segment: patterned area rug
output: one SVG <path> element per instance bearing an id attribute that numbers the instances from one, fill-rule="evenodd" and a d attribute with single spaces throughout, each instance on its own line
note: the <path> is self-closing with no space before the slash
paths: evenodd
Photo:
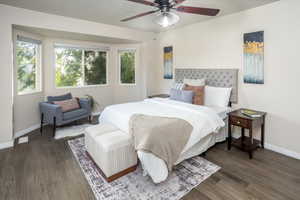
<path id="1" fill-rule="evenodd" d="M 126 175 L 112 182 L 108 183 L 102 177 L 94 163 L 85 153 L 84 139 L 83 137 L 67 141 L 81 168 L 97 200 L 178 200 L 202 182 L 220 169 L 220 167 L 200 157 L 195 157 L 185 161 L 175 167 L 171 174 L 169 176 L 167 180 L 159 184 L 154 184 L 149 176 L 143 176 L 141 167 L 138 167 L 136 171 Z"/>

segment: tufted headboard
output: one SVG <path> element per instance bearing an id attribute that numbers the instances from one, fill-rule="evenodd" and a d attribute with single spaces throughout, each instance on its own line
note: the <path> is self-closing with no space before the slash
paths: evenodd
<path id="1" fill-rule="evenodd" d="M 238 101 L 238 69 L 218 69 L 190 68 L 176 68 L 175 71 L 175 82 L 182 83 L 184 78 L 193 79 L 200 79 L 205 78 L 206 80 L 206 85 L 218 87 L 231 87 L 232 89 L 230 100 L 231 103 L 237 103 Z"/>

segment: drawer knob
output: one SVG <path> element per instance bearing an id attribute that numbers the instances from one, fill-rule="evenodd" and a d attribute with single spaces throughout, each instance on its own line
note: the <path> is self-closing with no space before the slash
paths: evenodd
<path id="1" fill-rule="evenodd" d="M 240 124 L 242 122 L 238 121 L 237 120 L 237 124 Z"/>

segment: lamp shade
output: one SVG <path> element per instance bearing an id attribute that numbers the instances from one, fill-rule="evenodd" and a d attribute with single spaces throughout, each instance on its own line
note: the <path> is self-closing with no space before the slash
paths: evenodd
<path id="1" fill-rule="evenodd" d="M 159 15 L 155 17 L 153 21 L 163 27 L 166 27 L 176 24 L 179 20 L 180 19 L 179 16 L 171 12 L 163 12 L 159 14 Z"/>

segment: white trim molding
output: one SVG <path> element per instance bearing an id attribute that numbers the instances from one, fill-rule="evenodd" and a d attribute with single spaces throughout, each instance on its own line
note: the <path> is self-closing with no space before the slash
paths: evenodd
<path id="1" fill-rule="evenodd" d="M 26 129 L 19 131 L 14 134 L 14 137 L 15 139 L 25 135 L 31 132 L 32 131 L 37 129 L 40 128 L 40 124 L 35 124 L 37 125 L 34 125 Z"/>
<path id="2" fill-rule="evenodd" d="M 17 132 L 14 135 L 14 139 L 21 137 L 35 130 L 40 128 L 40 124 L 35 124 L 37 125 L 30 126 L 30 127 Z M 96 116 L 101 114 L 102 110 L 101 110 L 97 112 L 92 112 L 92 116 Z M 46 124 L 42 125 L 44 126 L 48 125 Z"/>
<path id="3" fill-rule="evenodd" d="M 298 153 L 294 151 L 289 150 L 285 148 L 274 145 L 267 143 L 265 143 L 265 149 L 267 149 L 274 152 L 290 157 L 300 160 L 300 153 Z M 233 132 L 232 135 L 233 138 L 238 138 L 240 134 L 236 133 L 238 132 Z"/>
<path id="4" fill-rule="evenodd" d="M 37 125 L 34 125 L 30 127 L 17 132 L 14 135 L 14 139 L 21 137 L 35 130 L 40 128 L 40 124 L 35 124 Z M 92 116 L 96 116 L 101 114 L 102 110 L 101 111 L 95 112 L 92 113 Z M 42 125 L 44 126 L 48 125 L 46 124 Z"/>
<path id="5" fill-rule="evenodd" d="M 6 142 L 3 143 L 0 143 L 0 150 L 3 149 L 10 148 L 14 146 L 14 140 Z"/>
<path id="6" fill-rule="evenodd" d="M 285 155 L 289 157 L 290 157 L 300 160 L 300 153 L 295 152 L 284 148 L 282 147 L 276 146 L 271 144 L 265 143 L 265 148 L 272 151 Z"/>
<path id="7" fill-rule="evenodd" d="M 300 160 L 300 153 L 295 152 L 282 147 L 281 147 L 267 143 L 265 143 L 265 149 L 267 149 L 284 155 L 290 157 Z M 26 129 L 19 131 L 15 133 L 14 138 L 18 138 L 30 132 L 39 128 L 40 128 L 40 125 L 38 124 L 36 125 L 34 125 Z M 0 143 L 0 149 L 3 149 L 15 146 L 13 141 L 10 141 L 5 143 Z M 96 112 L 92 113 L 93 116 L 100 115 L 102 111 L 98 112 Z M 239 137 L 236 135 L 238 135 L 237 133 L 233 132 L 233 137 L 235 138 Z"/>

